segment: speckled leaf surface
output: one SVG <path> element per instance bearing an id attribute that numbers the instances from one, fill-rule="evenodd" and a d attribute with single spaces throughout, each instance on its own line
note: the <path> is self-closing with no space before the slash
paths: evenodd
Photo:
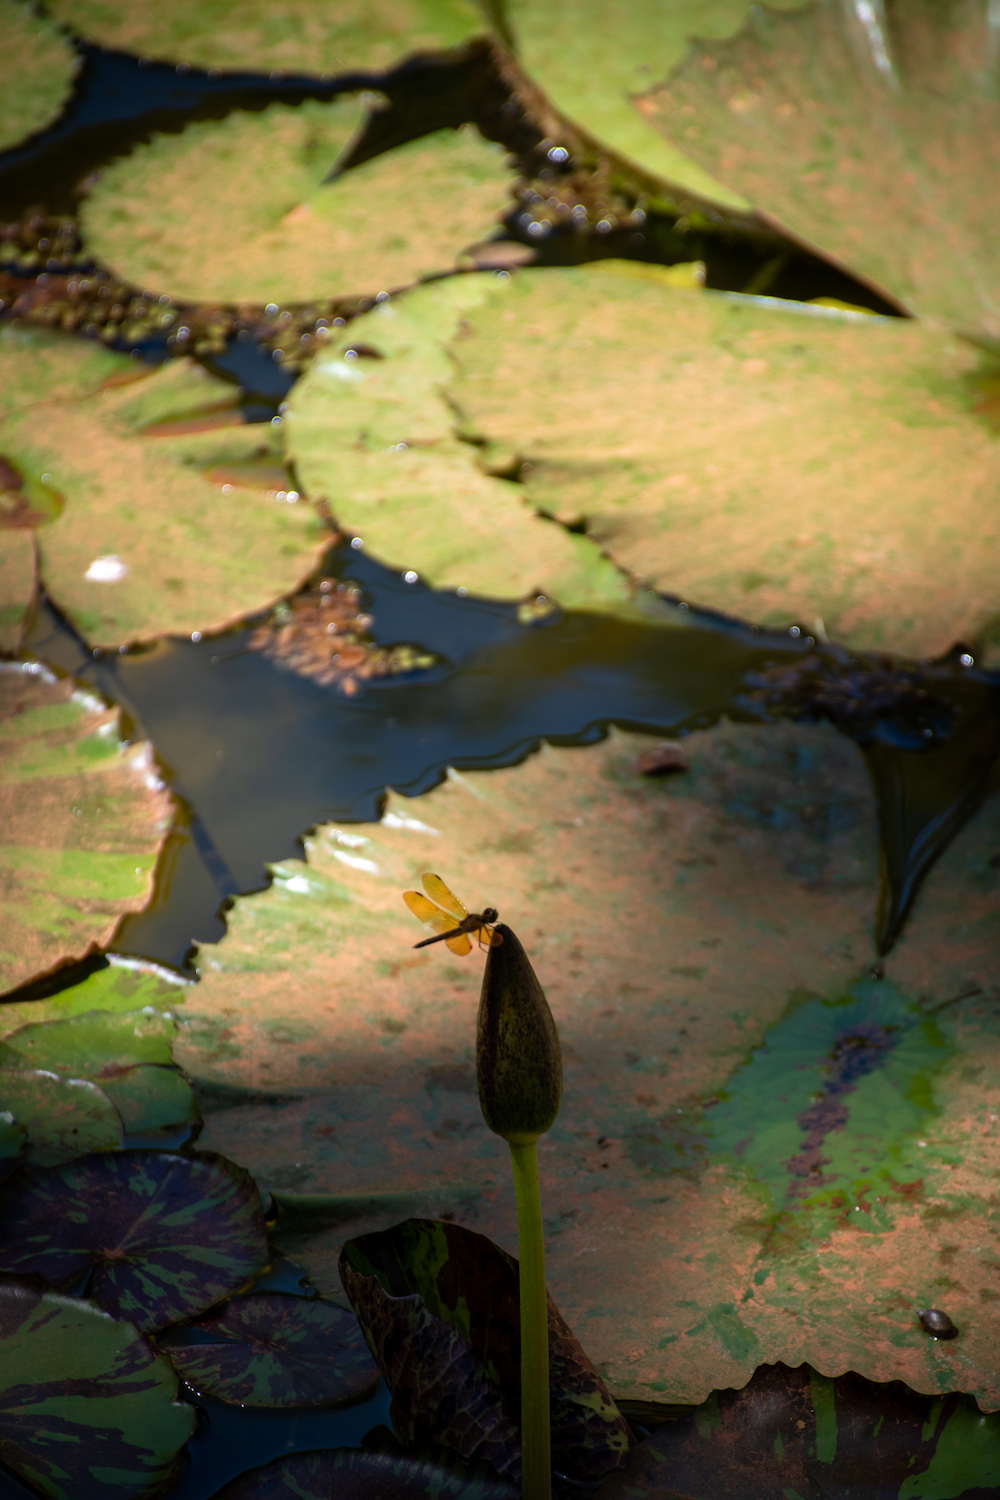
<path id="1" fill-rule="evenodd" d="M 993 500 L 1000 480 L 1000 444 L 972 411 L 975 352 L 948 335 L 917 324 L 736 298 L 587 269 L 519 273 L 471 311 L 449 348 L 459 373 L 447 386 L 463 431 L 497 453 L 530 465 L 518 490 L 538 508 L 578 525 L 620 565 L 662 590 L 764 624 L 823 623 L 830 634 L 851 644 L 923 655 L 942 654 L 957 640 L 974 640 L 1000 605 L 990 558 L 1000 520 Z"/>
<path id="2" fill-rule="evenodd" d="M 445 1450 L 434 1453 L 404 1454 L 391 1451 L 343 1449 L 297 1455 L 246 1473 L 220 1491 L 217 1500 L 311 1500 L 328 1500 L 333 1493 L 341 1500 L 380 1500 L 391 1495 L 393 1500 L 517 1500 L 520 1488 L 498 1477 L 487 1465 L 466 1465 Z"/>
<path id="3" fill-rule="evenodd" d="M 285 0 L 279 8 L 258 0 L 188 0 L 163 8 L 151 0 L 52 0 L 50 14 L 105 45 L 206 68 L 244 69 L 328 74 L 389 68 L 414 51 L 435 51 L 455 47 L 483 28 L 472 0 L 354 0 L 331 7 L 318 6 L 311 0 Z"/>
<path id="4" fill-rule="evenodd" d="M 148 1331 L 196 1314 L 243 1287 L 268 1261 L 260 1197 L 250 1175 L 230 1161 L 209 1152 L 188 1158 L 166 1152 L 141 1151 L 85 1157 L 63 1168 L 24 1171 L 7 1186 L 0 1204 L 0 1269 L 20 1275 L 38 1272 L 56 1286 L 73 1280 L 89 1265 L 96 1267 L 89 1294 L 108 1312 Z"/>
<path id="5" fill-rule="evenodd" d="M 566 1081 L 562 1114 L 539 1146 L 550 1292 L 614 1395 L 688 1402 L 745 1382 L 759 1364 L 780 1359 L 879 1380 L 902 1378 L 917 1391 L 972 1391 L 987 1409 L 1000 1408 L 996 1371 L 998 1232 L 994 1172 L 1000 1170 L 995 908 L 1000 807 L 994 798 L 957 838 L 929 877 L 905 934 L 872 981 L 877 857 L 873 795 L 857 748 L 828 728 L 719 726 L 684 740 L 689 773 L 651 782 L 635 765 L 649 739 L 622 736 L 588 749 L 546 749 L 517 768 L 456 776 L 415 802 L 392 794 L 382 825 L 320 828 L 307 842 L 307 860 L 279 865 L 270 891 L 237 901 L 225 940 L 201 957 L 202 982 L 189 996 L 175 1054 L 189 1074 L 247 1090 L 208 1118 L 203 1142 L 240 1160 L 288 1203 L 307 1195 L 305 1219 L 278 1221 L 278 1241 L 334 1297 L 342 1241 L 415 1214 L 448 1214 L 517 1253 L 508 1152 L 481 1121 L 472 1067 L 481 960 L 412 949 L 423 933 L 400 899 L 426 869 L 439 872 L 470 907 L 492 901 L 526 946 L 560 1028 Z M 962 1331 L 957 1341 L 935 1343 L 920 1329 L 915 1309 L 941 1305 Z"/>
<path id="6" fill-rule="evenodd" d="M 121 1500 L 153 1500 L 171 1480 L 179 1467 L 181 1450 L 196 1427 L 195 1408 L 176 1401 L 178 1380 L 166 1359 L 153 1353 L 129 1322 L 117 1322 L 88 1303 L 0 1282 L 0 1460 L 41 1494 L 53 1500 L 72 1500 L 95 1493 Z"/>
<path id="7" fill-rule="evenodd" d="M 479 464 L 476 450 L 455 438 L 455 416 L 444 391 L 455 370 L 447 345 L 462 330 L 464 317 L 497 285 L 490 274 L 470 274 L 420 288 L 357 319 L 316 360 L 292 393 L 285 420 L 286 448 L 308 493 L 326 499 L 338 524 L 361 537 L 367 550 L 392 566 L 414 571 L 437 587 L 463 587 L 474 593 L 520 598 L 544 588 L 567 605 L 628 611 L 630 594 L 624 580 L 593 543 L 538 518 L 525 501 L 521 487 L 489 475 Z M 382 359 L 353 357 L 355 343 L 381 353 Z"/>
<path id="8" fill-rule="evenodd" d="M 65 499 L 64 512 L 37 532 L 40 574 L 51 596 L 91 645 L 109 647 L 167 632 L 187 634 L 219 627 L 294 590 L 311 571 L 325 540 L 321 521 L 309 504 L 284 505 L 260 492 L 224 491 L 199 472 L 221 460 L 249 457 L 268 440 L 258 427 L 240 426 L 187 436 L 144 436 L 144 428 L 164 417 L 235 407 L 238 391 L 189 360 L 174 360 L 143 382 L 99 389 L 109 368 L 83 341 L 0 343 L 0 384 L 15 387 L 6 412 L 0 399 L 0 448 L 27 476 L 48 477 Z M 50 369 L 54 369 L 53 393 L 45 394 Z"/>
<path id="9" fill-rule="evenodd" d="M 906 0 L 874 15 L 870 36 L 851 30 L 851 9 L 821 0 L 803 12 L 781 16 L 758 10 L 737 40 L 697 49 L 676 78 L 653 90 L 643 102 L 648 119 L 787 231 L 881 288 L 913 311 L 995 337 L 1000 334 L 1000 263 L 995 248 L 990 186 L 1000 162 L 1000 107 L 991 73 L 991 22 L 985 9 L 971 0 L 941 6 L 929 0 Z"/>
<path id="10" fill-rule="evenodd" d="M 208 1316 L 171 1332 L 163 1347 L 187 1384 L 199 1393 L 244 1406 L 282 1409 L 332 1406 L 369 1397 L 380 1377 L 354 1314 L 322 1300 L 267 1293 L 235 1299 Z"/>
<path id="11" fill-rule="evenodd" d="M 0 0 L 0 151 L 14 146 L 52 121 L 70 92 L 80 59 L 68 41 L 49 20 L 17 0 Z"/>
<path id="12" fill-rule="evenodd" d="M 881 1387 L 852 1374 L 831 1380 L 805 1365 L 792 1369 L 780 1364 L 761 1367 L 744 1389 L 715 1392 L 701 1408 L 656 1430 L 636 1451 L 628 1471 L 610 1481 L 603 1493 L 611 1500 L 675 1500 L 740 1500 L 751 1495 L 761 1500 L 855 1500 L 859 1496 L 897 1497 L 901 1500 L 956 1500 L 961 1494 L 990 1494 L 1000 1480 L 1000 1416 L 983 1416 L 971 1398 L 948 1394 L 944 1399 L 917 1395 L 900 1383 Z"/>
<path id="13" fill-rule="evenodd" d="M 0 651 L 14 655 L 20 648 L 28 615 L 35 596 L 36 578 L 35 542 L 30 530 L 18 529 L 0 530 Z"/>
<path id="14" fill-rule="evenodd" d="M 0 964 L 0 990 L 8 990 L 109 943 L 123 914 L 142 910 L 149 897 L 157 855 L 172 818 L 172 801 L 153 765 L 149 744 L 142 742 L 125 751 L 119 732 L 117 710 L 108 710 L 91 695 L 75 691 L 72 680 L 57 681 L 28 665 L 0 663 Z"/>
<path id="15" fill-rule="evenodd" d="M 398 1436 L 409 1444 L 442 1443 L 471 1460 L 486 1460 L 502 1475 L 520 1479 L 520 1312 L 517 1262 L 488 1239 L 461 1226 L 424 1219 L 410 1219 L 392 1229 L 348 1241 L 341 1255 L 339 1273 L 393 1396 L 393 1423 Z M 593 1366 L 550 1297 L 548 1301 L 552 1468 L 574 1482 L 593 1483 L 622 1467 L 631 1446 L 631 1434 Z"/>
<path id="16" fill-rule="evenodd" d="M 54 1166 L 87 1153 L 120 1149 L 123 1143 L 122 1121 L 113 1103 L 101 1088 L 88 1080 L 59 1076 L 49 1071 L 1 1066 L 0 1071 L 0 1110 L 10 1113 L 27 1132 L 27 1161 L 39 1167 Z"/>
<path id="17" fill-rule="evenodd" d="M 262 113 L 235 112 L 224 120 L 191 124 L 181 135 L 164 133 L 107 169 L 85 203 L 83 222 L 88 244 L 102 261 L 132 283 L 185 299 L 265 303 L 378 294 L 453 268 L 465 247 L 488 236 L 511 206 L 512 177 L 500 147 L 483 139 L 471 126 L 438 131 L 391 150 L 325 183 L 325 178 L 363 122 L 364 105 L 349 96 L 328 104 L 274 105 Z"/>

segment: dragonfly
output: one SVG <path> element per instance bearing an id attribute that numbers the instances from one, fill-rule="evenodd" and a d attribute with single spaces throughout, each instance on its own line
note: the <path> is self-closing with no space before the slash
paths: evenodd
<path id="1" fill-rule="evenodd" d="M 439 876 L 432 873 L 424 873 L 422 880 L 427 896 L 415 891 L 404 891 L 403 899 L 413 914 L 420 920 L 433 928 L 436 935 L 413 945 L 418 949 L 444 940 L 452 953 L 463 957 L 471 951 L 471 937 L 476 937 L 481 946 L 499 946 L 503 940 L 490 924 L 497 922 L 498 911 L 488 906 L 480 913 L 470 913 Z"/>

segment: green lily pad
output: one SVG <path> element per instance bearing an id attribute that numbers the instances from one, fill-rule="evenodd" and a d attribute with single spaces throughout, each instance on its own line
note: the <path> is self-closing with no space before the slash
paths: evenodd
<path id="1" fill-rule="evenodd" d="M 49 20 L 18 0 L 0 0 L 0 150 L 6 150 L 39 130 L 55 118 L 70 92 L 80 59 L 68 41 Z"/>
<path id="2" fill-rule="evenodd" d="M 0 401 L 0 447 L 22 472 L 53 483 L 67 502 L 61 516 L 38 532 L 41 575 L 52 597 L 91 644 L 109 647 L 167 632 L 186 634 L 218 628 L 295 590 L 311 571 L 327 539 L 321 519 L 309 504 L 281 504 L 261 493 L 227 492 L 199 472 L 219 461 L 246 458 L 269 443 L 271 429 L 241 425 L 236 388 L 186 359 L 173 361 L 140 383 L 98 387 L 123 366 L 119 358 L 110 367 L 83 342 L 0 342 L 0 386 L 13 385 L 5 419 Z M 224 429 L 157 436 L 154 430 L 166 417 L 198 416 L 206 411 L 232 424 Z M 55 394 L 46 398 L 43 387 L 53 366 Z"/>
<path id="3" fill-rule="evenodd" d="M 266 1293 L 234 1299 L 205 1317 L 171 1332 L 161 1344 L 188 1385 L 198 1393 L 245 1406 L 287 1409 L 332 1406 L 369 1397 L 380 1377 L 354 1314 L 321 1300 Z"/>
<path id="4" fill-rule="evenodd" d="M 177 1476 L 182 1449 L 196 1428 L 195 1408 L 176 1400 L 178 1380 L 165 1357 L 154 1354 L 129 1322 L 118 1322 L 88 1303 L 11 1284 L 0 1284 L 0 1459 L 10 1470 L 51 1500 L 68 1500 L 95 1493 L 121 1500 L 153 1500 Z"/>
<path id="5" fill-rule="evenodd" d="M 614 1396 L 697 1403 L 775 1359 L 906 1383 L 919 1392 L 971 1391 L 985 1410 L 1000 1409 L 995 1353 L 1000 1330 L 991 1232 L 1000 1071 L 1000 1031 L 994 1009 L 1000 799 L 988 801 L 931 871 L 903 936 L 872 979 L 878 863 L 874 798 L 858 748 L 827 726 L 721 726 L 683 739 L 687 773 L 649 779 L 637 764 L 650 739 L 622 734 L 591 748 L 547 748 L 507 771 L 463 771 L 416 801 L 391 793 L 382 824 L 317 828 L 302 860 L 282 862 L 269 891 L 238 899 L 186 1002 L 175 1054 L 190 1076 L 232 1089 L 232 1104 L 209 1115 L 202 1142 L 240 1160 L 267 1186 L 303 1195 L 306 1222 L 279 1213 L 274 1234 L 327 1298 L 336 1296 L 343 1239 L 388 1227 L 408 1212 L 449 1216 L 513 1250 L 516 1224 L 508 1149 L 484 1127 L 476 1093 L 473 1044 L 483 957 L 413 949 L 425 934 L 400 897 L 435 870 L 473 911 L 491 902 L 525 945 L 561 1031 L 565 1081 L 561 1115 L 539 1149 L 551 1293 Z M 950 1344 L 929 1339 L 916 1315 L 940 1306 L 962 1331 Z"/>
<path id="6" fill-rule="evenodd" d="M 166 976 L 170 971 L 151 972 L 139 967 L 141 961 L 127 960 L 96 971 L 85 979 L 49 998 L 6 1002 L 0 1009 L 0 1039 L 5 1039 L 26 1026 L 40 1021 L 63 1020 L 95 1010 L 114 1014 L 148 1008 L 173 1012 L 174 1007 L 183 1003 L 188 987 L 186 982 L 175 982 Z"/>
<path id="7" fill-rule="evenodd" d="M 23 1162 L 27 1145 L 27 1133 L 24 1127 L 9 1111 L 0 1110 L 0 1184 Z"/>
<path id="8" fill-rule="evenodd" d="M 11 1113 L 27 1133 L 27 1161 L 42 1168 L 57 1165 L 88 1153 L 120 1149 L 123 1144 L 122 1121 L 115 1106 L 101 1088 L 88 1080 L 58 1076 L 51 1071 L 0 1067 L 0 1110 Z"/>
<path id="9" fill-rule="evenodd" d="M 0 652 L 15 655 L 20 649 L 28 616 L 35 597 L 36 583 L 36 563 L 35 542 L 29 530 L 0 530 Z"/>
<path id="10" fill-rule="evenodd" d="M 39 1273 L 54 1285 L 73 1282 L 89 1265 L 95 1268 L 89 1295 L 110 1313 L 149 1331 L 198 1314 L 246 1285 L 269 1261 L 259 1194 L 250 1176 L 232 1162 L 211 1154 L 188 1157 L 140 1149 L 127 1153 L 86 1156 L 62 1168 L 24 1170 L 4 1191 L 0 1241 L 0 1270 L 18 1274 Z"/>
<path id="11" fill-rule="evenodd" d="M 326 74 L 386 69 L 414 51 L 434 51 L 456 47 L 483 27 L 472 0 L 351 0 L 331 8 L 318 7 L 309 0 L 285 0 L 279 9 L 260 0 L 187 0 L 164 9 L 147 0 L 53 0 L 49 13 L 88 37 L 109 46 L 207 68 L 246 69 Z"/>
<path id="12" fill-rule="evenodd" d="M 452 268 L 464 247 L 485 237 L 509 208 L 513 180 L 500 147 L 486 141 L 470 126 L 421 137 L 348 171 L 326 184 L 324 179 L 362 123 L 362 104 L 346 97 L 329 104 L 275 105 L 261 113 L 236 112 L 223 121 L 192 124 L 181 134 L 161 135 L 108 169 L 87 200 L 82 219 L 87 242 L 98 258 L 135 284 L 186 299 L 275 303 L 389 291 Z"/>
<path id="13" fill-rule="evenodd" d="M 780 15 L 754 8 L 744 33 L 735 40 L 697 48 L 676 77 L 654 88 L 644 101 L 646 117 L 781 227 L 916 312 L 995 338 L 1000 337 L 1000 266 L 992 235 L 991 185 L 1000 141 L 1000 107 L 988 67 L 990 23 L 982 8 L 910 0 L 876 14 L 868 35 L 841 6 L 821 2 L 800 13 Z"/>
<path id="14" fill-rule="evenodd" d="M 390 1230 L 347 1241 L 340 1259 L 340 1276 L 391 1392 L 394 1430 L 406 1444 L 443 1443 L 469 1460 L 487 1460 L 500 1475 L 520 1480 L 521 1343 L 518 1263 L 497 1245 L 463 1227 L 433 1220 L 410 1219 Z M 594 1367 L 550 1297 L 548 1301 L 552 1468 L 574 1482 L 591 1484 L 623 1466 L 632 1445 L 632 1435 Z"/>
<path id="15" fill-rule="evenodd" d="M 446 1450 L 418 1454 L 366 1449 L 340 1449 L 296 1455 L 245 1473 L 218 1492 L 217 1500 L 312 1500 L 327 1500 L 332 1493 L 346 1500 L 376 1500 L 390 1493 L 394 1500 L 486 1500 L 518 1500 L 519 1488 L 497 1476 L 488 1464 L 467 1465 Z"/>
<path id="16" fill-rule="evenodd" d="M 10 663 L 0 673 L 0 884 L 5 920 L 0 946 L 0 990 L 11 989 L 109 943 L 123 914 L 140 911 L 149 899 L 157 856 L 172 817 L 171 797 L 155 772 L 148 744 L 141 743 L 126 751 L 119 736 L 118 713 L 86 693 L 76 692 L 70 679 L 59 683 L 30 664 Z"/>

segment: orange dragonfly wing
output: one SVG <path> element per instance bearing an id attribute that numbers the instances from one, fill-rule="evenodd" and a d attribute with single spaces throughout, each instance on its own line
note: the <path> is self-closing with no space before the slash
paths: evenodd
<path id="1" fill-rule="evenodd" d="M 471 950 L 472 945 L 469 935 L 463 932 L 447 938 L 445 940 L 446 945 L 450 951 L 459 956 L 466 956 Z"/>
<path id="2" fill-rule="evenodd" d="M 459 921 L 463 920 L 468 914 L 467 909 L 437 874 L 425 873 L 422 877 L 422 882 L 427 893 L 438 905 L 451 914 Z"/>
<path id="3" fill-rule="evenodd" d="M 499 946 L 503 940 L 502 935 L 496 932 L 494 928 L 486 924 L 484 924 L 470 933 L 472 939 L 479 942 L 482 946 Z"/>
<path id="4" fill-rule="evenodd" d="M 414 891 L 405 891 L 402 897 L 411 911 L 420 921 L 429 925 L 438 933 L 447 932 L 456 926 L 455 919 L 430 901 L 423 895 Z"/>

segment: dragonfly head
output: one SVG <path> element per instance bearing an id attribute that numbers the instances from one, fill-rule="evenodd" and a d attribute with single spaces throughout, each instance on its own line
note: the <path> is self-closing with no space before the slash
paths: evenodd
<path id="1" fill-rule="evenodd" d="M 494 908 L 490 907 L 486 907 L 481 914 L 485 922 L 491 924 L 496 922 L 498 918 L 498 911 Z"/>

